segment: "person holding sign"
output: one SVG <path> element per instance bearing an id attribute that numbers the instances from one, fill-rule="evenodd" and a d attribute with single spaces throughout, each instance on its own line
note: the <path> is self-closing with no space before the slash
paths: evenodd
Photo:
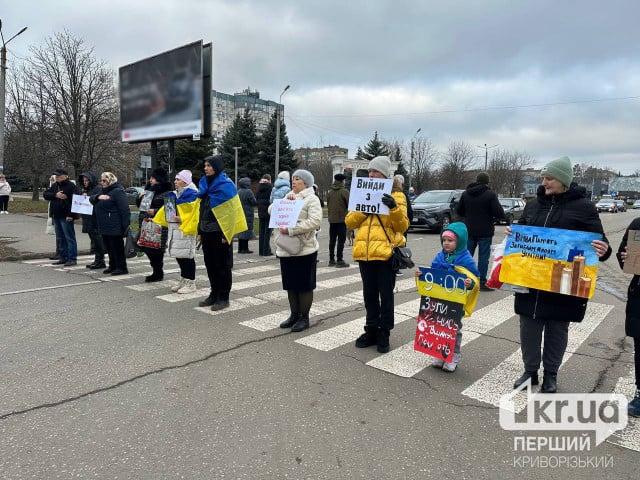
<path id="1" fill-rule="evenodd" d="M 633 277 L 628 288 L 628 295 L 626 309 L 625 331 L 626 335 L 633 338 L 634 344 L 635 380 L 637 389 L 634 398 L 628 403 L 628 414 L 635 417 L 640 417 L 640 265 L 636 264 L 637 268 L 632 269 Z M 637 246 L 640 241 L 640 216 L 631 222 L 624 235 L 618 249 L 617 257 L 621 268 L 628 270 L 627 261 L 632 261 L 629 254 L 629 244 L 633 242 Z M 638 252 L 636 251 L 636 259 L 633 260 L 635 264 Z"/>
<path id="2" fill-rule="evenodd" d="M 69 179 L 69 175 L 67 170 L 63 168 L 59 168 L 54 171 L 55 181 L 48 190 L 43 193 L 44 199 L 50 202 L 50 206 L 60 258 L 53 265 L 73 266 L 77 264 L 77 244 L 74 225 L 75 215 L 71 212 L 72 198 L 76 191 L 76 187 Z"/>
<path id="3" fill-rule="evenodd" d="M 276 236 L 276 255 L 280 261 L 283 289 L 287 291 L 290 308 L 290 316 L 280 324 L 280 328 L 291 328 L 291 332 L 298 332 L 309 328 L 309 314 L 313 300 L 313 291 L 316 287 L 316 279 L 317 257 L 319 246 L 315 233 L 322 220 L 322 210 L 319 199 L 313 191 L 314 177 L 309 171 L 300 169 L 294 172 L 292 176 L 292 190 L 284 198 L 288 200 L 300 200 L 304 202 L 296 221 L 295 226 L 290 228 L 281 224 L 279 228 L 279 236 L 298 237 L 300 241 L 299 246 L 296 250 L 286 249 Z M 271 214 L 273 205 L 268 208 Z"/>
<path id="4" fill-rule="evenodd" d="M 403 234 L 409 227 L 405 195 L 397 191 L 390 194 L 382 194 L 381 201 L 388 210 L 388 214 L 368 213 L 350 210 L 344 220 L 348 228 L 357 231 L 352 252 L 354 260 L 358 262 L 363 285 L 363 294 L 366 312 L 364 332 L 355 342 L 356 348 L 365 348 L 376 344 L 379 353 L 386 353 L 390 350 L 389 341 L 390 331 L 394 326 L 394 297 L 393 292 L 396 276 L 391 263 L 393 246 L 405 246 L 406 240 Z M 370 179 L 388 179 L 392 176 L 390 159 L 386 156 L 377 156 L 369 162 L 368 169 Z"/>
<path id="5" fill-rule="evenodd" d="M 581 297 L 529 288 L 529 293 L 515 293 L 514 310 L 520 317 L 520 335 L 524 374 L 513 383 L 515 389 L 530 379 L 532 385 L 538 385 L 538 369 L 542 360 L 544 370 L 543 382 L 540 391 L 544 393 L 555 393 L 557 389 L 557 374 L 568 343 L 569 322 L 581 322 L 585 315 L 588 299 Z M 612 251 L 604 234 L 602 224 L 594 205 L 587 197 L 585 188 L 573 183 L 573 168 L 569 158 L 565 156 L 547 163 L 541 170 L 542 183 L 537 192 L 537 197 L 527 202 L 519 224 L 600 233 L 604 239 L 590 242 L 601 262 L 607 260 Z M 511 235 L 511 229 L 508 225 L 504 234 Z M 541 349 L 544 334 L 543 355 Z"/>
<path id="6" fill-rule="evenodd" d="M 101 236 L 99 232 L 95 208 L 91 214 L 82 214 L 82 232 L 88 234 L 90 241 L 91 248 L 94 254 L 94 261 L 85 267 L 89 269 L 102 269 L 106 268 L 105 259 L 106 250 Z M 102 187 L 99 185 L 98 178 L 93 172 L 85 172 L 80 175 L 80 179 L 82 183 L 82 195 L 85 197 L 90 197 L 93 195 L 97 195 L 102 192 Z"/>
<path id="7" fill-rule="evenodd" d="M 464 281 L 464 285 L 467 290 L 471 290 L 472 294 L 467 298 L 467 304 L 476 302 L 479 285 L 479 280 L 480 274 L 473 258 L 467 248 L 468 232 L 465 224 L 461 222 L 456 222 L 450 224 L 441 234 L 441 241 L 442 249 L 435 257 L 431 264 L 431 268 L 443 270 L 451 270 L 455 271 L 457 267 L 464 267 L 467 277 Z M 431 365 L 437 368 L 441 368 L 445 371 L 454 373 L 461 358 L 462 322 L 460 318 L 456 318 L 457 327 L 455 346 L 452 359 L 446 362 L 440 359 L 437 360 Z M 421 275 L 419 268 L 416 272 L 416 276 Z"/>

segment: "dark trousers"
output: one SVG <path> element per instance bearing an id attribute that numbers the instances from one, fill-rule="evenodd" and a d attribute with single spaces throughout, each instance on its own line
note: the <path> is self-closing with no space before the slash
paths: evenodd
<path id="1" fill-rule="evenodd" d="M 545 372 L 556 373 L 561 365 L 568 341 L 568 332 L 570 322 L 566 321 L 548 320 L 539 319 L 524 315 L 520 315 L 520 335 L 522 355 L 525 371 L 530 372 L 535 372 L 539 370 L 541 359 Z M 541 356 L 541 346 L 543 346 L 543 352 Z M 544 335 L 544 346 L 543 343 L 543 333 Z"/>
<path id="2" fill-rule="evenodd" d="M 175 258 L 180 268 L 181 277 L 191 280 L 195 280 L 196 270 L 195 258 Z"/>
<path id="3" fill-rule="evenodd" d="M 487 276 L 492 237 L 475 237 L 469 236 L 467 246 L 467 248 L 473 258 L 477 244 L 479 250 L 478 253 L 478 268 L 480 275 L 480 282 L 483 286 L 487 280 Z"/>
<path id="4" fill-rule="evenodd" d="M 113 270 L 117 270 L 128 271 L 126 261 L 124 246 L 124 239 L 120 236 L 102 235 L 102 238 L 108 258 L 108 267 Z"/>
<path id="5" fill-rule="evenodd" d="M 0 211 L 8 211 L 8 209 L 9 195 L 0 195 Z"/>
<path id="6" fill-rule="evenodd" d="M 267 226 L 269 225 L 270 217 L 266 217 L 264 218 L 259 218 L 259 255 L 263 256 L 273 254 L 270 247 L 270 243 L 271 229 Z"/>
<path id="7" fill-rule="evenodd" d="M 370 327 L 375 327 L 387 331 L 393 329 L 394 325 L 394 296 L 393 292 L 395 285 L 396 275 L 392 268 L 390 260 L 386 261 L 358 261 L 363 285 L 363 294 L 366 312 L 366 325 Z"/>
<path id="8" fill-rule="evenodd" d="M 635 378 L 636 386 L 640 391 L 640 337 L 634 337 L 634 349 L 635 371 Z"/>
<path id="9" fill-rule="evenodd" d="M 149 259 L 154 274 L 158 274 L 159 275 L 163 274 L 163 265 L 164 249 L 152 249 L 145 247 L 144 251 Z"/>
<path id="10" fill-rule="evenodd" d="M 232 285 L 232 267 L 233 263 L 232 246 L 224 240 L 223 232 L 213 232 L 209 233 L 201 233 L 203 255 L 211 290 L 211 295 L 219 300 L 229 300 L 229 295 Z"/>
<path id="11" fill-rule="evenodd" d="M 335 259 L 334 254 L 334 249 L 336 249 L 336 244 L 337 242 L 337 250 L 336 250 L 337 260 L 339 261 L 343 260 L 343 254 L 344 246 L 346 239 L 346 235 L 347 229 L 345 223 L 330 223 L 329 236 L 329 251 L 331 260 Z"/>
<path id="12" fill-rule="evenodd" d="M 101 235 L 96 231 L 89 231 L 88 234 L 92 246 L 94 251 L 94 263 L 104 263 L 104 257 L 106 252 L 103 240 Z"/>

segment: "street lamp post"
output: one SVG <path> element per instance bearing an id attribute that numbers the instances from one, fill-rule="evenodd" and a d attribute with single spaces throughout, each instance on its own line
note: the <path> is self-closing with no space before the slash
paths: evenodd
<path id="1" fill-rule="evenodd" d="M 414 144 L 415 138 L 417 135 L 421 130 L 421 128 L 418 128 L 412 138 L 411 143 L 410 161 L 409 170 L 408 188 L 412 188 L 413 163 L 414 165 Z"/>
<path id="2" fill-rule="evenodd" d="M 486 142 L 484 145 L 484 146 L 479 145 L 478 148 L 484 148 L 485 150 L 485 160 L 484 169 L 485 173 L 487 171 L 488 163 L 488 149 L 494 148 L 498 146 L 498 144 L 493 145 L 491 146 L 487 146 Z"/>
<path id="3" fill-rule="evenodd" d="M 2 23 L 0 19 L 0 37 L 2 40 L 2 45 L 0 55 L 0 132 L 0 172 L 4 172 L 4 137 L 5 115 L 6 66 L 7 54 L 6 45 L 13 39 L 27 30 L 27 27 L 22 28 L 19 32 L 14 35 L 5 42 L 2 33 Z"/>
<path id="4" fill-rule="evenodd" d="M 235 165 L 234 177 L 235 181 L 236 189 L 238 185 L 238 150 L 242 148 L 241 146 L 233 146 L 235 147 L 231 147 L 234 149 Z"/>
<path id="5" fill-rule="evenodd" d="M 284 89 L 280 95 L 279 99 L 279 103 L 276 109 L 276 129 L 275 164 L 275 178 L 277 178 L 279 171 L 279 160 L 280 138 L 281 117 L 280 106 L 282 101 L 282 97 L 286 91 L 291 87 L 288 84 Z"/>

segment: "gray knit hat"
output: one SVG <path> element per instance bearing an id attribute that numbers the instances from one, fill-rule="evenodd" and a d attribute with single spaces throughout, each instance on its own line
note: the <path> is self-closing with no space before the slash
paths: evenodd
<path id="1" fill-rule="evenodd" d="M 541 175 L 548 175 L 560 181 L 565 186 L 569 187 L 573 179 L 573 170 L 571 162 L 568 156 L 563 156 L 546 164 L 541 171 Z"/>
<path id="2" fill-rule="evenodd" d="M 390 178 L 391 174 L 391 162 L 389 156 L 377 156 L 370 161 L 368 167 L 369 170 L 373 169 L 379 172 L 386 178 Z"/>
<path id="3" fill-rule="evenodd" d="M 314 177 L 312 173 L 307 170 L 302 169 L 298 169 L 292 174 L 291 178 L 299 177 L 305 184 L 307 188 L 313 186 L 314 184 Z"/>

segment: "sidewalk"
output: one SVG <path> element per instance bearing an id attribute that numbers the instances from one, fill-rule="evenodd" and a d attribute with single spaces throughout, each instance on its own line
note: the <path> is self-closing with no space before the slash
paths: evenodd
<path id="1" fill-rule="evenodd" d="M 47 215 L 43 214 L 12 214 L 0 216 L 0 246 L 3 244 L 17 251 L 0 258 L 0 261 L 5 261 L 38 258 L 45 258 L 53 255 L 55 251 L 55 235 L 47 235 L 45 230 Z M 90 242 L 87 234 L 82 233 L 81 220 L 75 220 L 76 237 L 78 244 L 78 255 L 84 255 L 89 254 Z"/>

